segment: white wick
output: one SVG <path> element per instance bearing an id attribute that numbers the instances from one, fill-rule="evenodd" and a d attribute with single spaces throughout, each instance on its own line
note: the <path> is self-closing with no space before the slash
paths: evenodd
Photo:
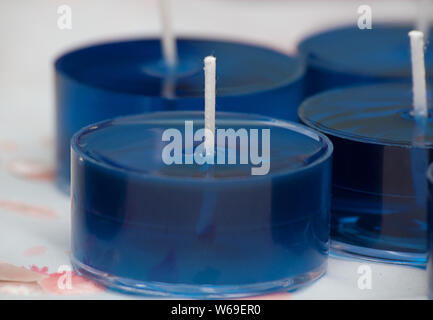
<path id="1" fill-rule="evenodd" d="M 169 1 L 171 0 L 159 0 L 160 4 L 160 12 L 162 28 L 162 37 L 161 39 L 163 55 L 165 61 L 171 68 L 177 64 L 177 54 L 176 39 L 173 33 L 171 21 L 171 7 Z"/>
<path id="2" fill-rule="evenodd" d="M 214 147 L 215 125 L 215 110 L 216 88 L 216 58 L 212 56 L 207 56 L 204 60 L 205 86 L 205 145 L 206 155 L 213 155 L 214 151 Z"/>
<path id="3" fill-rule="evenodd" d="M 409 33 L 411 48 L 412 69 L 413 87 L 413 110 L 414 116 L 422 116 L 426 117 L 428 114 L 427 100 L 426 83 L 426 74 L 424 56 L 424 34 L 419 31 L 411 31 Z"/>
<path id="4" fill-rule="evenodd" d="M 428 38 L 431 24 L 432 6 L 433 1 L 431 0 L 418 0 L 418 10 L 416 24 L 416 30 L 418 30 L 424 33 L 425 38 Z"/>

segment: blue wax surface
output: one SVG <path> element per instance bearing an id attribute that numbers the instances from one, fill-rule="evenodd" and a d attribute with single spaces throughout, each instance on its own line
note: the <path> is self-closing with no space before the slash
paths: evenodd
<path id="1" fill-rule="evenodd" d="M 428 250 L 427 272 L 428 274 L 428 295 L 430 299 L 433 299 L 433 164 L 431 164 L 427 170 L 428 188 L 428 244 L 427 242 Z"/>
<path id="2" fill-rule="evenodd" d="M 308 64 L 307 75 L 307 95 L 311 95 L 324 90 L 337 87 L 385 82 L 410 81 L 411 77 L 411 66 L 410 43 L 408 32 L 415 28 L 407 25 L 375 24 L 371 30 L 366 29 L 361 30 L 356 26 L 341 27 L 311 36 L 300 43 L 299 48 L 300 53 L 305 56 Z M 429 38 L 425 39 L 426 45 L 425 59 L 428 78 L 433 78 L 433 48 L 428 44 L 433 42 L 433 32 L 430 32 Z"/>
<path id="3" fill-rule="evenodd" d="M 332 145 L 326 137 L 298 124 L 289 123 L 260 116 L 232 113 L 216 113 L 216 128 L 270 129 L 270 170 L 267 175 L 251 176 L 251 164 L 221 164 L 207 165 L 189 164 L 165 165 L 161 158 L 162 151 L 168 142 L 161 142 L 162 132 L 168 128 L 176 128 L 184 133 L 184 120 L 193 120 L 196 129 L 203 128 L 203 112 L 160 112 L 108 121 L 84 129 L 75 135 L 72 142 L 72 246 L 73 264 L 81 272 L 111 287 L 142 293 L 146 291 L 193 296 L 239 296 L 275 290 L 292 289 L 316 279 L 326 270 L 328 252 L 331 164 Z"/>
<path id="4" fill-rule="evenodd" d="M 415 119 L 411 114 L 412 89 L 410 84 L 381 84 L 328 91 L 309 98 L 300 106 L 299 115 L 304 123 L 324 133 L 330 138 L 334 146 L 331 237 L 335 243 L 334 248 L 341 251 L 372 258 L 417 265 L 425 265 L 426 241 L 426 210 L 427 188 L 425 174 L 428 165 L 433 159 L 433 118 Z"/>
<path id="5" fill-rule="evenodd" d="M 177 43 L 179 65 L 171 71 L 161 59 L 160 39 L 149 39 L 101 44 L 77 50 L 64 55 L 55 62 L 56 77 L 57 173 L 57 183 L 61 189 L 69 189 L 70 155 L 70 139 L 75 132 L 87 125 L 104 120 L 125 115 L 138 114 L 151 111 L 172 110 L 203 110 L 204 103 L 203 98 L 204 85 L 203 60 L 205 56 L 214 55 L 217 59 L 217 94 L 216 103 L 218 111 L 232 111 L 262 114 L 293 121 L 297 121 L 297 108 L 302 101 L 303 95 L 304 63 L 299 59 L 290 57 L 269 49 L 235 42 L 194 39 L 179 39 Z"/>

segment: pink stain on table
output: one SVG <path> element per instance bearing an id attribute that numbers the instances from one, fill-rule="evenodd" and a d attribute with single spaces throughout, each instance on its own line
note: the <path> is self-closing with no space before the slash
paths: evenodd
<path id="1" fill-rule="evenodd" d="M 39 284 L 43 290 L 47 293 L 61 295 L 75 295 L 92 294 L 100 292 L 104 290 L 104 288 L 90 280 L 83 277 L 77 274 L 73 271 L 65 271 L 65 272 L 49 274 L 49 277 L 41 280 Z"/>
<path id="2" fill-rule="evenodd" d="M 47 276 L 42 273 L 22 267 L 15 266 L 7 263 L 0 263 L 0 281 L 15 282 L 37 282 L 41 280 Z"/>
<path id="3" fill-rule="evenodd" d="M 31 247 L 26 250 L 25 249 L 24 255 L 28 257 L 32 257 L 39 256 L 43 255 L 47 250 L 47 248 L 43 246 L 35 246 Z"/>
<path id="4" fill-rule="evenodd" d="M 13 175 L 17 177 L 32 180 L 46 181 L 50 182 L 54 181 L 54 170 L 51 165 L 45 163 L 38 160 L 13 160 L 9 165 L 9 172 Z"/>
<path id="5" fill-rule="evenodd" d="M 5 152 L 12 153 L 17 151 L 18 147 L 16 143 L 9 141 L 0 141 L 0 150 L 1 152 Z"/>
<path id="6" fill-rule="evenodd" d="M 55 141 L 54 137 L 50 136 L 46 136 L 48 137 L 43 137 L 41 141 L 42 146 L 51 148 L 52 147 L 54 146 L 55 142 Z"/>
<path id="7" fill-rule="evenodd" d="M 29 268 L 19 267 L 5 263 L 0 263 L 0 293 L 4 293 L 14 295 L 52 294 L 59 295 L 87 295 L 97 293 L 106 289 L 103 287 L 77 274 L 73 271 L 68 271 L 52 273 L 48 273 L 48 267 L 44 267 L 40 268 L 33 265 Z"/>
<path id="8" fill-rule="evenodd" d="M 31 271 L 37 272 L 48 277 L 41 280 L 39 284 L 43 290 L 47 293 L 62 295 L 90 294 L 96 293 L 104 290 L 103 287 L 86 278 L 79 275 L 73 271 L 68 271 L 52 273 L 48 273 L 48 267 L 39 268 L 33 264 L 30 268 Z"/>
<path id="9" fill-rule="evenodd" d="M 31 265 L 30 268 L 30 270 L 35 272 L 43 274 L 48 275 L 48 268 L 49 267 L 45 266 L 41 268 L 38 267 L 34 265 Z"/>
<path id="10" fill-rule="evenodd" d="M 19 214 L 26 216 L 37 218 L 50 219 L 57 218 L 58 216 L 54 210 L 47 208 L 31 205 L 26 204 L 21 202 L 17 202 L 8 200 L 0 200 L 0 209 L 11 212 Z"/>
<path id="11" fill-rule="evenodd" d="M 3 262 L 0 265 L 0 293 L 11 295 L 16 295 L 25 296 L 43 293 L 42 289 L 39 285 L 39 281 L 47 277 L 47 275 L 22 267 L 20 267 Z"/>

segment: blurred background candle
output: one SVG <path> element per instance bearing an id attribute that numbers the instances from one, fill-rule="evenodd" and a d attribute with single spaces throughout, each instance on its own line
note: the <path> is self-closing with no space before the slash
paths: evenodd
<path id="1" fill-rule="evenodd" d="M 391 262 L 421 265 L 425 264 L 426 241 L 426 184 L 425 173 L 428 163 L 433 160 L 433 125 L 431 117 L 423 121 L 416 121 L 411 114 L 412 97 L 411 86 L 402 84 L 381 84 L 328 91 L 307 99 L 300 108 L 300 116 L 302 121 L 328 135 L 335 147 L 333 171 L 332 228 L 333 247 L 338 251 L 355 254 L 369 258 L 386 260 Z"/>
<path id="2" fill-rule="evenodd" d="M 211 54 L 215 55 L 220 61 L 217 75 L 218 89 L 217 107 L 219 111 L 232 111 L 257 113 L 290 120 L 297 120 L 297 108 L 302 101 L 303 93 L 304 63 L 300 59 L 291 57 L 269 49 L 237 42 L 186 38 L 174 39 L 166 4 L 164 0 L 161 12 L 163 28 L 162 39 L 150 39 L 105 43 L 76 50 L 62 56 L 55 62 L 56 78 L 56 128 L 57 184 L 63 190 L 69 190 L 69 145 L 71 137 L 77 130 L 92 123 L 118 116 L 161 110 L 201 110 L 203 90 L 202 57 Z"/>
<path id="3" fill-rule="evenodd" d="M 413 26 L 401 24 L 380 24 L 373 21 L 373 29 L 359 29 L 356 24 L 324 31 L 310 37 L 302 41 L 299 46 L 300 53 L 307 58 L 307 70 L 306 94 L 311 95 L 329 89 L 338 87 L 386 82 L 409 82 L 411 77 L 411 66 L 410 47 L 406 36 Z M 428 77 L 433 78 L 433 48 L 427 44 L 433 41 L 433 33 L 426 40 L 427 45 L 426 56 L 426 71 Z"/>

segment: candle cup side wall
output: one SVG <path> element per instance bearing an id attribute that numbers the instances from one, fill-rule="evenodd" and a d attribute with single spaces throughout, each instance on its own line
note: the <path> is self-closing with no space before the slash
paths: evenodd
<path id="1" fill-rule="evenodd" d="M 383 252 L 382 259 L 392 262 L 395 255 L 395 263 L 425 265 L 426 241 L 426 221 L 427 217 L 426 198 L 427 187 L 425 181 L 425 167 L 413 165 L 417 158 L 430 163 L 433 159 L 433 149 L 412 148 L 364 143 L 328 135 L 335 147 L 333 167 L 332 210 L 331 237 L 337 244 L 337 251 L 345 251 L 340 248 L 347 243 L 349 251 L 358 246 L 357 254 L 371 258 L 372 252 Z M 387 255 L 386 252 L 396 252 L 397 255 L 391 254 Z"/>

